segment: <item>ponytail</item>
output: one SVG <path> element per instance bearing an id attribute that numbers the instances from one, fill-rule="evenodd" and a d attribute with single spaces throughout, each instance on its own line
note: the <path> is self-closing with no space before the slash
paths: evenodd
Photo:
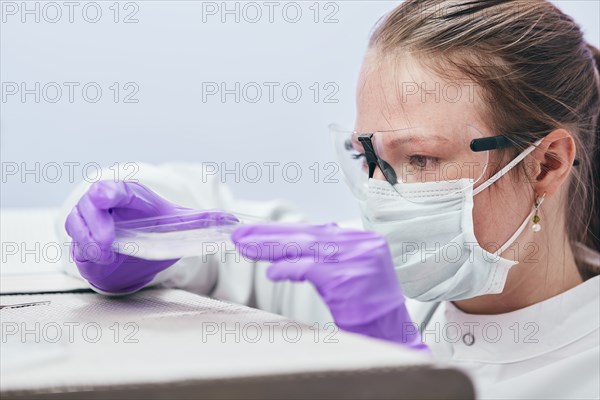
<path id="1" fill-rule="evenodd" d="M 594 206 L 592 210 L 593 216 L 590 227 L 592 239 L 591 245 L 597 250 L 600 251 L 600 111 L 596 122 L 595 145 L 593 151 L 592 162 L 593 187 L 595 202 Z M 592 52 L 598 73 L 597 81 L 599 93 L 600 91 L 600 49 L 593 47 L 595 46 L 587 45 Z"/>
<path id="2" fill-rule="evenodd" d="M 589 150 L 589 157 L 591 181 L 590 189 L 591 193 L 590 198 L 591 202 L 589 210 L 591 214 L 585 237 L 584 243 L 589 249 L 593 249 L 600 253 L 600 107 L 597 111 L 595 122 L 594 138 L 590 141 L 592 146 Z M 599 274 L 598 261 L 597 253 L 591 253 L 588 249 L 583 249 L 580 260 L 586 264 L 580 271 L 584 279 L 590 278 Z M 589 44 L 587 46 L 591 52 L 595 63 L 596 71 L 596 75 L 593 80 L 598 92 L 597 96 L 600 98 L 600 50 Z M 595 257 L 595 260 L 588 257 Z"/>

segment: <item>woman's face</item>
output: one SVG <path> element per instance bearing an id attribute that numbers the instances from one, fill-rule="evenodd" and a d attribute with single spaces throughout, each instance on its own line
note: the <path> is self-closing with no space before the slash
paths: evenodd
<path id="1" fill-rule="evenodd" d="M 393 144 L 395 136 L 383 136 L 374 146 L 379 156 L 385 160 L 400 158 L 397 154 L 404 152 L 403 160 L 411 177 L 420 176 L 414 171 L 434 171 L 437 165 L 446 167 L 443 160 L 451 160 L 454 168 L 439 168 L 439 171 L 454 171 L 435 175 L 434 180 L 450 180 L 456 178 L 457 168 L 461 177 L 478 179 L 476 186 L 482 183 L 497 170 L 498 163 L 503 166 L 496 151 L 476 154 L 469 149 L 470 140 L 479 137 L 494 136 L 500 134 L 490 130 L 484 116 L 485 108 L 476 84 L 465 79 L 452 81 L 437 76 L 408 55 L 382 57 L 371 51 L 364 61 L 357 88 L 357 117 L 354 129 L 359 132 L 373 132 L 418 127 L 411 136 L 428 138 L 424 140 L 410 142 L 396 139 L 401 145 Z M 503 178 L 475 197 L 473 214 L 475 233 L 479 243 L 487 250 L 493 252 L 510 238 L 530 212 L 533 201 L 532 190 L 525 180 L 516 178 L 517 174 L 506 174 Z M 508 258 L 518 259 L 519 255 L 509 253 L 519 251 L 522 246 L 514 247 L 506 252 Z M 373 178 L 384 180 L 381 170 L 377 169 Z M 401 146 L 406 146 L 403 152 Z"/>

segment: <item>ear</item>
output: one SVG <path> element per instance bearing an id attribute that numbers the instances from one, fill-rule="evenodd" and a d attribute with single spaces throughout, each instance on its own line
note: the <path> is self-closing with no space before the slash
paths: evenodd
<path id="1" fill-rule="evenodd" d="M 539 195 L 545 194 L 550 197 L 555 194 L 568 177 L 574 162 L 576 150 L 575 149 L 575 143 L 569 132 L 564 129 L 558 129 L 553 131 L 544 138 L 536 150 L 532 152 L 532 156 L 536 159 L 539 164 L 539 168 L 533 181 L 535 192 Z"/>

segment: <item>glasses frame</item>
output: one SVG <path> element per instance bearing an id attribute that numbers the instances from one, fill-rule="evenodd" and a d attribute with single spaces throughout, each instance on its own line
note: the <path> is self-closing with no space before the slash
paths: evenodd
<path id="1" fill-rule="evenodd" d="M 368 133 L 359 133 L 355 131 L 353 132 L 358 135 L 358 140 L 363 147 L 365 157 L 369 170 L 369 179 L 373 178 L 376 166 L 379 168 L 386 179 L 392 186 L 398 183 L 396 174 L 391 165 L 377 155 L 371 140 L 373 135 L 378 132 Z M 470 144 L 470 149 L 474 152 L 481 152 L 501 149 L 515 146 L 516 144 L 504 135 L 498 135 L 496 136 L 473 139 Z M 572 166 L 579 166 L 579 160 L 575 159 Z"/>

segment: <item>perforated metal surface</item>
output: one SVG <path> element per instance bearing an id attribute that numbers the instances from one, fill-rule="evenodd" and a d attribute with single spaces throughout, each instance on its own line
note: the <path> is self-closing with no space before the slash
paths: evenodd
<path id="1" fill-rule="evenodd" d="M 397 346 L 337 331 L 330 327 L 310 327 L 258 310 L 201 297 L 181 290 L 156 289 L 143 291 L 124 298 L 111 298 L 92 293 L 6 296 L 1 297 L 2 304 L 47 300 L 52 301 L 50 305 L 0 310 L 3 330 L 1 382 L 3 393 L 16 393 L 23 390 L 79 390 L 86 387 L 129 386 L 187 381 L 206 382 L 216 379 L 263 377 L 276 374 L 325 373 L 382 368 L 401 368 L 427 365 L 419 356 Z"/>

